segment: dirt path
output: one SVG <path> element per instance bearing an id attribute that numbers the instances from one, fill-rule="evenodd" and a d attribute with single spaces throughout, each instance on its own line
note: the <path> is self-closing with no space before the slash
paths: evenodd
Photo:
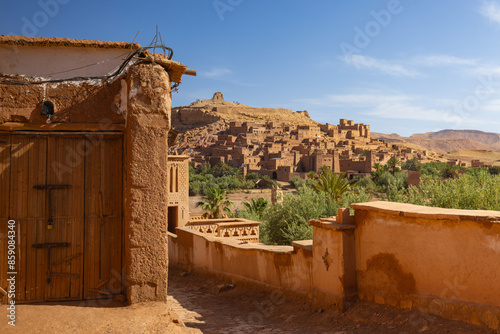
<path id="1" fill-rule="evenodd" d="M 0 305 L 0 333 L 72 333 L 131 333 L 161 333 L 170 334 L 177 333 L 234 334 L 238 333 L 307 334 L 323 333 L 344 334 L 401 334 L 420 333 L 439 334 L 443 333 L 458 334 L 494 334 L 494 331 L 464 323 L 447 320 L 413 311 L 401 310 L 385 306 L 368 303 L 359 303 L 353 306 L 344 314 L 314 310 L 307 304 L 288 301 L 265 292 L 250 290 L 237 286 L 230 290 L 218 293 L 217 285 L 225 283 L 214 279 L 194 275 L 182 276 L 179 270 L 171 269 L 169 274 L 168 307 L 162 303 L 152 303 L 129 306 L 109 300 L 18 305 L 16 309 L 16 327 L 7 325 L 7 305 Z"/>
<path id="2" fill-rule="evenodd" d="M 213 279 L 194 275 L 182 276 L 179 270 L 171 269 L 169 281 L 169 305 L 172 309 L 190 330 L 190 333 L 221 334 L 246 333 L 301 334 L 327 333 L 340 334 L 400 334 L 419 333 L 440 334 L 444 333 L 461 334 L 481 333 L 492 334 L 497 332 L 488 329 L 468 324 L 444 319 L 414 311 L 405 310 L 369 303 L 357 303 L 344 314 L 316 311 L 306 304 L 277 299 L 273 299 L 269 293 L 249 290 L 238 286 L 222 293 L 218 293 L 217 285 L 224 283 Z"/>

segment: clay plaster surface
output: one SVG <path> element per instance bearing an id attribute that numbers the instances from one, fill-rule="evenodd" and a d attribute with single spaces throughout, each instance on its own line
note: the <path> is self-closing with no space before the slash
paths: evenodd
<path id="1" fill-rule="evenodd" d="M 52 48 L 26 46 L 14 47 L 10 45 L 0 45 L 0 58 L 3 60 L 0 63 L 0 73 L 7 75 L 22 75 L 29 78 L 62 79 L 67 78 L 85 76 L 99 76 L 106 75 L 111 73 L 122 64 L 124 60 L 132 50 L 122 49 L 106 49 L 63 47 L 50 47 Z"/>

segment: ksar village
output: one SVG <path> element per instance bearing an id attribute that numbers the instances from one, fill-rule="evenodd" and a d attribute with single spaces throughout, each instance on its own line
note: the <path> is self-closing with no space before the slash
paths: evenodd
<path id="1" fill-rule="evenodd" d="M 500 57 L 500 0 L 444 1 L 379 0 L 368 3 L 220 0 L 193 3 L 174 1 L 131 3 L 64 0 L 42 0 L 23 4 L 11 2 L 0 5 L 0 310 L 0 333 L 330 333 L 335 334 L 500 333 Z"/>

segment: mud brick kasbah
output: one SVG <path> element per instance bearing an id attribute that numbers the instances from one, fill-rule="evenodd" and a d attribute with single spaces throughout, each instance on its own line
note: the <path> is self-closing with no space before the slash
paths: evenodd
<path id="1" fill-rule="evenodd" d="M 132 43 L 14 36 L 0 36 L 0 173 L 0 250 L 5 255 L 7 248 L 6 225 L 9 219 L 15 221 L 17 233 L 17 261 L 18 268 L 16 302 L 64 301 L 114 297 L 132 303 L 148 301 L 166 301 L 168 268 L 167 226 L 168 206 L 180 208 L 169 216 L 188 215 L 178 197 L 169 202 L 168 137 L 170 129 L 171 87 L 180 83 L 182 75 L 189 71 L 185 65 L 170 59 L 169 55 L 149 53 L 148 49 Z M 0 257 L 0 286 L 3 292 L 7 286 L 7 255 Z M 172 170 L 177 170 L 180 158 L 176 158 Z"/>
<path id="2" fill-rule="evenodd" d="M 176 147 L 177 152 L 189 153 L 195 166 L 207 162 L 213 165 L 222 162 L 234 167 L 241 167 L 244 173 L 256 172 L 262 175 L 267 175 L 279 181 L 289 181 L 294 177 L 306 178 L 311 171 L 318 173 L 323 166 L 327 166 L 337 173 L 341 172 L 346 173 L 349 177 L 369 175 L 375 163 L 386 164 L 393 156 L 402 162 L 416 158 L 420 161 L 430 161 L 435 159 L 425 150 L 416 150 L 400 144 L 387 143 L 383 140 L 370 137 L 370 126 L 365 124 L 356 124 L 351 120 L 341 119 L 338 125 L 316 123 L 310 119 L 307 111 L 297 112 L 287 109 L 254 108 L 237 103 L 225 101 L 222 92 L 216 92 L 211 100 L 195 101 L 191 105 L 172 108 L 172 126 L 182 131 L 187 131 L 212 123 L 216 124 L 223 120 L 229 126 L 219 126 L 218 133 L 205 136 L 197 133 L 197 139 L 190 144 L 188 139 Z M 231 121 L 235 117 L 254 115 L 254 119 L 246 121 Z"/>

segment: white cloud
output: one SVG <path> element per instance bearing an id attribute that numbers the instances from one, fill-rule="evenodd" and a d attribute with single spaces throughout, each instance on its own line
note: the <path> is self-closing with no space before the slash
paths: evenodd
<path id="1" fill-rule="evenodd" d="M 200 76 L 202 76 L 210 79 L 228 83 L 234 85 L 250 87 L 257 87 L 261 85 L 257 84 L 247 83 L 237 79 L 235 73 L 231 70 L 227 68 L 223 68 L 215 67 L 208 71 L 200 71 Z"/>
<path id="2" fill-rule="evenodd" d="M 308 104 L 325 106 L 336 109 L 356 111 L 369 116 L 387 119 L 397 119 L 427 121 L 431 121 L 437 124 L 442 123 L 457 125 L 472 121 L 467 114 L 457 112 L 454 107 L 458 101 L 451 99 L 445 99 L 431 100 L 418 96 L 410 95 L 394 92 L 388 93 L 382 93 L 358 94 L 349 94 L 329 95 L 321 98 L 307 99 L 301 99 L 296 101 Z M 408 127 L 411 127 L 411 123 L 408 123 Z"/>
<path id="3" fill-rule="evenodd" d="M 497 23 L 500 23 L 500 6 L 497 2 L 493 1 L 483 1 L 482 4 L 479 9 L 479 13 L 488 18 L 488 19 Z"/>
<path id="4" fill-rule="evenodd" d="M 500 97 L 483 102 L 475 109 L 469 109 L 463 105 L 464 101 L 459 99 L 445 98 L 430 98 L 425 96 L 405 94 L 397 91 L 371 91 L 367 93 L 359 94 L 354 93 L 348 94 L 333 94 L 317 98 L 299 99 L 293 102 L 303 103 L 302 108 L 310 106 L 328 110 L 329 114 L 334 111 L 348 112 L 363 119 L 367 117 L 389 120 L 406 120 L 403 124 L 411 133 L 416 121 L 425 122 L 437 128 L 478 128 L 485 129 L 500 125 Z"/>
<path id="5" fill-rule="evenodd" d="M 500 66 L 494 65 L 484 65 L 476 67 L 472 70 L 472 74 L 475 75 L 483 76 L 494 75 L 499 75 L 500 73 Z"/>
<path id="6" fill-rule="evenodd" d="M 408 69 L 401 65 L 395 64 L 380 60 L 374 58 L 361 55 L 352 55 L 348 56 L 340 57 L 340 60 L 347 64 L 355 67 L 358 69 L 369 69 L 376 70 L 389 75 L 396 76 L 406 76 L 413 77 L 418 75 L 419 73 L 413 70 Z"/>
<path id="7" fill-rule="evenodd" d="M 453 113 L 452 110 L 430 108 L 410 103 L 383 103 L 378 105 L 372 110 L 365 113 L 368 115 L 391 119 L 403 119 L 412 120 L 429 121 L 451 123 L 456 123 L 460 120 L 461 116 Z"/>
<path id="8" fill-rule="evenodd" d="M 481 109 L 484 109 L 482 110 L 493 112 L 497 114 L 497 118 L 499 114 L 500 116 L 500 99 L 492 99 L 494 100 L 487 101 L 484 103 Z"/>
<path id="9" fill-rule="evenodd" d="M 364 114 L 387 119 L 399 119 L 423 121 L 431 121 L 437 124 L 442 123 L 457 126 L 465 125 L 469 126 L 485 126 L 500 123 L 489 119 L 485 115 L 488 111 L 492 111 L 499 106 L 500 100 L 492 101 L 481 106 L 477 110 L 471 111 L 467 111 L 466 107 L 461 107 L 460 101 L 450 99 L 446 100 L 441 99 L 435 100 L 423 100 L 422 97 L 402 95 L 400 101 L 388 101 L 374 105 L 369 110 L 364 112 Z M 407 125 L 411 128 L 411 122 Z"/>
<path id="10" fill-rule="evenodd" d="M 429 55 L 425 56 L 416 56 L 412 61 L 418 65 L 431 67 L 446 66 L 457 66 L 455 65 L 464 66 L 473 66 L 477 63 L 477 59 L 469 59 L 446 55 Z"/>
<path id="11" fill-rule="evenodd" d="M 343 95 L 331 95 L 330 98 L 333 102 L 336 102 L 342 104 L 352 104 L 356 105 L 361 106 L 371 105 L 379 103 L 389 103 L 394 102 L 403 101 L 408 99 L 408 97 L 404 95 L 391 95 L 369 94 L 345 94 Z"/>
<path id="12" fill-rule="evenodd" d="M 202 71 L 201 74 L 202 75 L 206 77 L 215 78 L 217 78 L 227 76 L 232 74 L 233 73 L 230 69 L 224 68 L 213 68 L 212 70 L 208 71 Z"/>

